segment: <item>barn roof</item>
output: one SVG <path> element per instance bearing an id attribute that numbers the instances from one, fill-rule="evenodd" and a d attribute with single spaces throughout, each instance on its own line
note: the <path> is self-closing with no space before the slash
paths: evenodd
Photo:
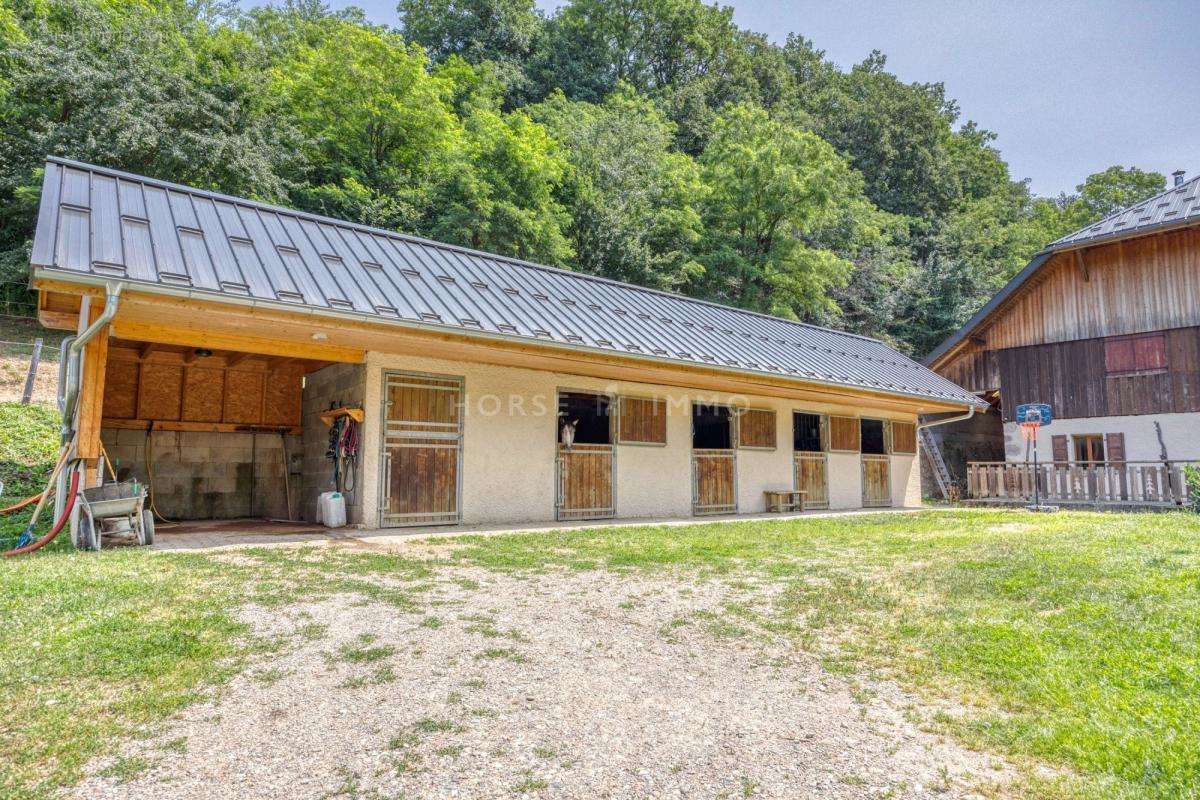
<path id="1" fill-rule="evenodd" d="M 932 364 L 966 338 L 978 325 L 1015 292 L 1054 254 L 1061 251 L 1080 249 L 1185 226 L 1200 224 L 1200 174 L 1154 196 L 1116 212 L 1098 221 L 1053 241 L 1040 252 L 961 328 L 941 343 L 921 361 L 927 365 Z"/>
<path id="2" fill-rule="evenodd" d="M 582 274 L 57 158 L 47 160 L 31 261 L 35 276 L 116 280 L 164 293 L 329 314 L 492 338 L 508 338 L 631 357 L 703 366 L 724 371 L 754 373 L 955 403 L 979 404 L 975 396 L 877 340 Z"/>
<path id="3" fill-rule="evenodd" d="M 1053 241 L 1046 249 L 1055 250 L 1098 244 L 1105 241 L 1145 234 L 1166 227 L 1200 222 L 1200 174 L 1150 198 L 1116 212 L 1094 223 Z"/>

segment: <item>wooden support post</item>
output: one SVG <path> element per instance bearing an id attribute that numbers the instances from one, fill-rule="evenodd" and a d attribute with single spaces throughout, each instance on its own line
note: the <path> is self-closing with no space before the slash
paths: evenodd
<path id="1" fill-rule="evenodd" d="M 1086 282 L 1090 281 L 1090 275 L 1086 264 L 1085 255 L 1085 250 L 1081 248 L 1075 251 L 1076 261 L 1083 279 Z"/>
<path id="2" fill-rule="evenodd" d="M 76 428 L 77 434 L 77 455 L 86 460 L 98 459 L 100 455 L 100 435 L 103 405 L 104 386 L 108 352 L 109 330 L 108 325 L 95 335 L 84 347 Z M 103 308 L 102 303 L 88 303 L 87 314 L 81 314 L 81 319 L 87 319 L 89 324 L 101 315 Z M 89 478 L 93 470 L 90 466 L 88 472 Z"/>

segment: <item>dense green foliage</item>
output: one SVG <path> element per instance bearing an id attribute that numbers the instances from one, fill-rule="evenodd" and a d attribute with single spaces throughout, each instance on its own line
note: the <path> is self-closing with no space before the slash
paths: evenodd
<path id="1" fill-rule="evenodd" d="M 779 46 L 734 24 L 731 10 L 693 0 L 571 0 L 547 18 L 528 0 L 399 0 L 399 30 L 372 25 L 355 9 L 333 12 L 315 0 L 244 10 L 204 0 L 0 0 L 0 282 L 20 280 L 26 268 L 42 159 L 55 154 L 297 207 L 887 338 L 912 352 L 924 353 L 962 322 L 1049 240 L 1162 188 L 1163 176 L 1115 166 L 1088 178 L 1074 195 L 1039 199 L 1011 175 L 989 132 L 965 121 L 940 84 L 906 84 L 890 73 L 879 53 L 841 72 L 809 41 L 795 34 Z"/>

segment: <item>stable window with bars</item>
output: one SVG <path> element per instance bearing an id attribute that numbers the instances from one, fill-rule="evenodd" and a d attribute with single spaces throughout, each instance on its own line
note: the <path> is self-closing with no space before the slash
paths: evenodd
<path id="1" fill-rule="evenodd" d="M 822 415 L 803 412 L 794 412 L 793 417 L 794 424 L 793 433 L 793 442 L 794 450 L 798 452 L 823 452 L 825 448 L 822 435 Z"/>
<path id="2" fill-rule="evenodd" d="M 886 443 L 885 424 L 883 420 L 873 419 L 861 419 L 861 453 L 866 454 L 875 454 L 882 455 L 888 452 Z"/>

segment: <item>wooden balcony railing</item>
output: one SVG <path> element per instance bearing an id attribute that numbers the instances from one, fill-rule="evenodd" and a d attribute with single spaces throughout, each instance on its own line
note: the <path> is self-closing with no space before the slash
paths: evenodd
<path id="1" fill-rule="evenodd" d="M 1184 505 L 1188 500 L 1184 471 L 1185 466 L 1200 465 L 1198 461 L 1126 461 L 1122 462 L 1040 462 L 1035 469 L 1033 462 L 969 462 L 967 466 L 967 495 L 970 500 L 1001 503 L 1033 502 L 1036 479 L 1042 503 L 1066 504 L 1165 507 Z"/>

